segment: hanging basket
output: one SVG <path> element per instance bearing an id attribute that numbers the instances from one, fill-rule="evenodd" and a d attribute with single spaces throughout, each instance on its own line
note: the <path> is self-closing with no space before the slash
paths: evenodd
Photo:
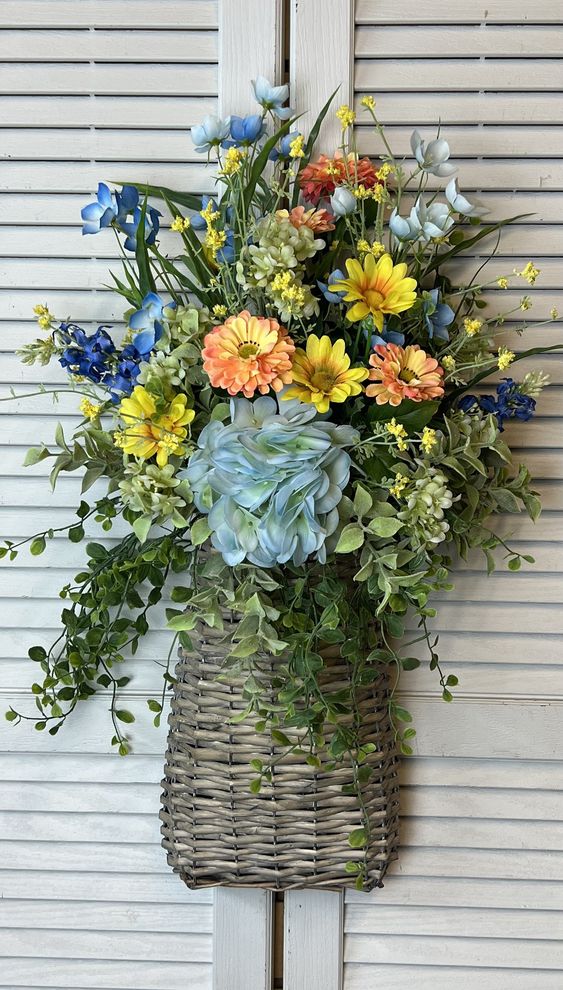
<path id="1" fill-rule="evenodd" d="M 353 767 L 341 764 L 331 773 L 309 766 L 303 757 L 273 745 L 267 734 L 256 734 L 252 718 L 233 723 L 232 718 L 246 709 L 239 682 L 217 680 L 228 649 L 224 634 L 209 630 L 199 643 L 197 655 L 181 651 L 171 709 L 161 813 L 163 841 L 169 864 L 190 888 L 220 885 L 284 889 L 310 887 L 336 888 L 355 884 L 355 876 L 346 870 L 346 862 L 364 858 L 364 890 L 380 885 L 389 863 L 396 858 L 398 841 L 398 797 L 397 758 L 388 713 L 388 683 L 384 671 L 372 685 L 360 689 L 356 698 L 361 716 L 361 744 L 374 743 L 375 749 L 366 759 L 373 772 L 364 793 L 364 819 L 356 795 L 341 792 L 343 785 L 354 785 Z M 323 655 L 327 681 L 335 692 L 349 678 L 349 668 L 330 646 Z M 256 773 L 248 764 L 257 758 L 268 765 L 276 761 L 271 783 L 265 784 L 257 795 L 249 790 Z M 363 850 L 351 849 L 348 838 L 351 831 L 365 825 L 369 821 L 369 842 Z M 271 670 L 281 662 L 279 657 L 264 658 L 264 666 Z"/>

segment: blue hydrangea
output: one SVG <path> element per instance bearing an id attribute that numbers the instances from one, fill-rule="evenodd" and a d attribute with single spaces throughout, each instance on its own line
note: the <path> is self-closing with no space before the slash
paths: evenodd
<path id="1" fill-rule="evenodd" d="M 199 436 L 198 449 L 190 458 L 186 469 L 179 474 L 187 479 L 193 492 L 196 507 L 208 517 L 212 543 L 231 567 L 245 560 L 264 568 L 291 561 L 300 565 L 313 554 L 321 563 L 326 560 L 325 540 L 335 531 L 339 520 L 337 508 L 349 479 L 351 460 L 344 448 L 358 441 L 358 433 L 350 427 L 319 420 L 313 406 L 294 401 L 283 402 L 280 412 L 276 399 L 265 396 L 253 402 L 243 398 L 231 399 L 231 422 L 227 424 L 215 421 L 208 424 Z"/>
<path id="2" fill-rule="evenodd" d="M 496 416 L 500 431 L 504 430 L 505 420 L 514 419 L 525 422 L 530 420 L 534 414 L 537 402 L 531 397 L 520 392 L 518 384 L 511 378 L 506 378 L 497 386 L 496 395 L 492 394 L 477 396 L 469 394 L 462 397 L 458 404 L 462 411 L 467 412 L 476 406 L 485 412 Z"/>
<path id="3" fill-rule="evenodd" d="M 99 327 L 94 333 L 89 335 L 77 325 L 68 323 L 61 323 L 59 329 L 66 346 L 59 360 L 60 365 L 72 374 L 79 375 L 86 378 L 95 383 L 100 383 L 109 371 L 109 361 L 115 351 L 115 346 L 105 327 Z"/>

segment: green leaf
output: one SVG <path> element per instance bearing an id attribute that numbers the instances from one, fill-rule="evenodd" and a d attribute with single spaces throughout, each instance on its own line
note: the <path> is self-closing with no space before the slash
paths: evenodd
<path id="1" fill-rule="evenodd" d="M 251 768 L 255 771 L 261 773 L 263 769 L 263 762 L 259 759 L 252 759 L 249 764 Z"/>
<path id="2" fill-rule="evenodd" d="M 271 729 L 271 735 L 272 739 L 277 745 L 284 746 L 291 746 L 292 742 L 286 734 L 281 731 L 277 729 Z"/>
<path id="3" fill-rule="evenodd" d="M 348 836 L 348 841 L 349 845 L 353 848 L 360 848 L 365 847 L 367 840 L 367 834 L 365 828 L 354 829 Z"/>
<path id="4" fill-rule="evenodd" d="M 152 524 L 152 520 L 150 516 L 146 515 L 141 515 L 132 522 L 132 527 L 135 534 L 140 543 L 143 544 L 146 540 Z"/>
<path id="5" fill-rule="evenodd" d="M 249 788 L 250 792 L 254 794 L 258 794 L 261 789 L 261 778 L 256 778 L 251 781 Z"/>
<path id="6" fill-rule="evenodd" d="M 106 469 L 102 464 L 97 466 L 93 466 L 88 468 L 83 475 L 81 489 L 82 493 L 86 492 L 99 478 L 103 476 Z"/>
<path id="7" fill-rule="evenodd" d="M 58 422 L 55 432 L 55 441 L 58 446 L 63 449 L 70 454 L 71 452 L 66 442 L 62 425 Z"/>
<path id="8" fill-rule="evenodd" d="M 412 716 L 410 712 L 398 705 L 394 704 L 392 709 L 393 717 L 398 721 L 406 723 L 412 723 Z"/>
<path id="9" fill-rule="evenodd" d="M 84 529 L 82 525 L 78 525 L 71 527 L 68 531 L 68 538 L 71 542 L 75 543 L 79 543 L 83 539 L 85 534 Z"/>
<path id="10" fill-rule="evenodd" d="M 521 561 L 520 557 L 512 557 L 508 562 L 508 569 L 513 572 L 521 570 Z"/>
<path id="11" fill-rule="evenodd" d="M 355 514 L 360 518 L 367 514 L 371 508 L 373 503 L 370 494 L 359 484 L 356 489 L 353 504 Z"/>
<path id="12" fill-rule="evenodd" d="M 345 872 L 348 874 L 356 874 L 360 872 L 362 868 L 362 864 L 360 862 L 352 861 L 347 861 L 345 865 Z"/>
<path id="13" fill-rule="evenodd" d="M 403 425 L 409 434 L 422 430 L 431 420 L 439 408 L 439 401 L 429 401 L 415 402 L 411 400 L 403 400 L 398 407 L 392 409 L 387 405 L 372 405 L 369 412 L 369 419 L 371 423 L 380 422 L 388 422 L 393 416 L 398 424 Z"/>
<path id="14" fill-rule="evenodd" d="M 119 720 L 125 723 L 129 724 L 135 722 L 135 716 L 128 710 L 121 709 L 115 711 L 115 717 Z"/>
<path id="15" fill-rule="evenodd" d="M 91 542 L 86 545 L 86 551 L 89 558 L 97 562 L 105 560 L 108 555 L 107 549 L 101 544 L 93 542 Z"/>
<path id="16" fill-rule="evenodd" d="M 417 658 L 411 657 L 407 657 L 405 658 L 401 658 L 401 665 L 403 669 L 407 671 L 417 669 L 421 665 L 421 661 Z"/>
<path id="17" fill-rule="evenodd" d="M 377 517 L 368 523 L 368 530 L 375 535 L 381 537 L 390 537 L 396 534 L 404 525 L 400 520 L 387 517 Z"/>
<path id="18" fill-rule="evenodd" d="M 46 659 L 47 655 L 46 651 L 43 647 L 39 646 L 33 646 L 28 651 L 28 655 L 30 659 L 36 662 L 40 662 Z"/>
<path id="19" fill-rule="evenodd" d="M 23 461 L 23 466 L 31 466 L 36 464 L 49 457 L 54 456 L 44 445 L 40 447 L 33 447 L 28 450 Z"/>
<path id="20" fill-rule="evenodd" d="M 356 524 L 348 524 L 342 531 L 335 549 L 335 553 L 349 553 L 355 551 L 363 544 L 365 538 L 363 528 Z"/>
<path id="21" fill-rule="evenodd" d="M 5 719 L 10 722 L 11 722 L 15 721 L 18 717 L 17 713 L 12 710 L 10 710 L 5 713 Z"/>
<path id="22" fill-rule="evenodd" d="M 194 629 L 197 622 L 197 616 L 193 613 L 185 613 L 173 616 L 167 623 L 167 627 L 175 631 L 189 631 Z"/>
<path id="23" fill-rule="evenodd" d="M 30 545 L 30 551 L 31 555 L 36 556 L 41 555 L 44 551 L 46 547 L 46 542 L 45 537 L 41 536 L 33 539 Z"/>
<path id="24" fill-rule="evenodd" d="M 201 517 L 195 521 L 191 527 L 190 532 L 190 538 L 194 546 L 198 546 L 204 543 L 208 538 L 211 533 L 211 528 L 210 528 L 206 517 Z"/>
<path id="25" fill-rule="evenodd" d="M 139 285 L 141 293 L 143 297 L 150 292 L 156 291 L 156 287 L 150 266 L 148 250 L 146 242 L 145 225 L 147 206 L 147 196 L 145 195 L 141 209 L 140 219 L 137 228 L 136 245 L 136 249 L 135 253 L 139 276 Z"/>
<path id="26" fill-rule="evenodd" d="M 162 705 L 158 701 L 151 699 L 147 699 L 147 705 L 150 711 L 154 713 L 160 713 L 162 710 Z"/>

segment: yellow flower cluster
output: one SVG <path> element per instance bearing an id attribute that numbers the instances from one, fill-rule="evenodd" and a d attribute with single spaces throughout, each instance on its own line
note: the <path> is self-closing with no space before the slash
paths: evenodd
<path id="1" fill-rule="evenodd" d="M 395 438 L 397 445 L 399 451 L 404 451 L 408 449 L 408 434 L 405 428 L 402 424 L 397 423 L 394 417 L 386 424 L 386 430 Z"/>
<path id="2" fill-rule="evenodd" d="M 223 167 L 220 174 L 228 176 L 238 173 L 242 167 L 242 163 L 246 155 L 245 151 L 236 147 L 232 147 L 227 150 L 224 160 Z"/>
<path id="3" fill-rule="evenodd" d="M 342 129 L 345 130 L 353 125 L 356 119 L 356 113 L 347 105 L 341 105 L 336 112 L 336 117 L 340 120 Z"/>
<path id="4" fill-rule="evenodd" d="M 408 477 L 400 473 L 396 473 L 394 484 L 389 489 L 391 495 L 398 499 L 401 498 L 402 494 L 404 490 L 407 486 L 409 481 Z"/>
<path id="5" fill-rule="evenodd" d="M 456 363 L 455 358 L 451 355 L 445 355 L 441 360 L 442 367 L 449 373 L 453 373 L 456 368 Z"/>
<path id="6" fill-rule="evenodd" d="M 526 265 L 523 270 L 514 269 L 514 274 L 524 278 L 532 287 L 535 283 L 537 278 L 541 272 L 534 264 L 531 260 Z"/>
<path id="7" fill-rule="evenodd" d="M 373 111 L 375 108 L 376 102 L 373 96 L 369 95 L 365 95 L 365 96 L 361 98 L 361 105 L 368 109 Z"/>
<path id="8" fill-rule="evenodd" d="M 184 218 L 180 215 L 177 215 L 171 224 L 171 230 L 177 232 L 182 233 L 189 229 L 191 225 L 191 222 L 189 218 Z"/>
<path id="9" fill-rule="evenodd" d="M 224 318 L 227 314 L 227 307 L 220 304 L 216 304 L 212 310 L 213 315 L 218 318 Z"/>
<path id="10" fill-rule="evenodd" d="M 497 358 L 498 369 L 502 371 L 507 369 L 513 362 L 516 356 L 514 352 L 505 347 L 499 347 Z"/>
<path id="11" fill-rule="evenodd" d="M 384 186 L 378 184 L 369 189 L 363 184 L 359 184 L 353 191 L 354 196 L 359 200 L 374 199 L 377 203 L 381 203 L 385 198 L 386 194 Z"/>
<path id="12" fill-rule="evenodd" d="M 213 201 L 210 199 L 205 209 L 201 210 L 200 214 L 205 221 L 207 226 L 207 232 L 204 241 L 204 245 L 210 252 L 214 260 L 218 252 L 224 245 L 226 241 L 226 235 L 224 231 L 217 231 L 214 226 L 221 214 L 214 208 Z"/>
<path id="13" fill-rule="evenodd" d="M 278 293 L 283 301 L 288 303 L 290 309 L 299 312 L 303 307 L 305 303 L 305 293 L 302 287 L 295 283 L 295 277 L 293 273 L 289 271 L 276 274 L 271 283 L 271 289 L 273 293 Z"/>
<path id="14" fill-rule="evenodd" d="M 375 258 L 379 258 L 386 250 L 385 246 L 381 242 L 375 241 L 370 245 L 366 239 L 362 239 L 357 242 L 356 248 L 359 254 L 367 254 L 371 253 Z"/>
<path id="15" fill-rule="evenodd" d="M 304 142 L 304 138 L 303 135 L 299 134 L 290 142 L 289 151 L 289 156 L 295 159 L 304 157 L 305 153 L 303 146 Z"/>
<path id="16" fill-rule="evenodd" d="M 554 307 L 550 310 L 550 315 L 552 320 L 557 320 L 559 315 L 559 314 L 558 310 Z"/>
<path id="17" fill-rule="evenodd" d="M 528 296 L 523 296 L 520 302 L 520 308 L 522 311 L 526 311 L 532 308 L 532 299 Z"/>
<path id="18" fill-rule="evenodd" d="M 395 170 L 393 165 L 388 162 L 384 162 L 380 169 L 376 173 L 376 177 L 381 181 L 385 182 L 389 175 L 393 174 Z"/>
<path id="19" fill-rule="evenodd" d="M 425 426 L 421 438 L 421 448 L 426 454 L 430 454 L 432 450 L 435 446 L 438 438 L 435 430 Z"/>
<path id="20" fill-rule="evenodd" d="M 497 284 L 500 289 L 507 289 L 509 284 L 508 279 L 507 277 L 503 276 L 502 276 L 497 279 Z"/>
<path id="21" fill-rule="evenodd" d="M 32 308 L 37 317 L 37 323 L 41 328 L 46 330 L 50 328 L 54 318 L 47 306 L 39 304 Z"/>
<path id="22" fill-rule="evenodd" d="M 468 336 L 472 337 L 479 333 L 483 325 L 482 321 L 476 319 L 464 318 L 464 327 L 466 332 Z"/>
<path id="23" fill-rule="evenodd" d="M 98 417 L 100 412 L 101 406 L 93 403 L 87 398 L 84 398 L 80 403 L 80 410 L 84 417 L 92 421 Z"/>

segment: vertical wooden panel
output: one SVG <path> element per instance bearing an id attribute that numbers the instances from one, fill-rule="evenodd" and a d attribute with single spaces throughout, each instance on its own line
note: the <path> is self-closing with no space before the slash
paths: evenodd
<path id="1" fill-rule="evenodd" d="M 342 990 L 343 944 L 343 896 L 340 892 L 306 890 L 286 892 L 285 897 L 284 957 L 284 990 Z"/>
<path id="2" fill-rule="evenodd" d="M 306 133 L 330 94 L 338 88 L 334 103 L 334 108 L 343 103 L 351 104 L 353 97 L 354 0 L 323 0 L 322 5 L 309 0 L 291 0 L 290 35 L 290 73 L 292 106 L 304 112 L 299 121 L 299 126 Z M 319 144 L 329 152 L 340 143 L 340 125 L 333 112 L 329 112 L 322 129 Z"/>
<path id="3" fill-rule="evenodd" d="M 214 919 L 214 945 L 213 990 L 270 990 L 272 983 L 273 935 L 273 898 L 270 891 L 234 888 L 221 888 L 216 891 Z"/>
<path id="4" fill-rule="evenodd" d="M 284 0 L 223 0 L 220 4 L 219 41 L 219 105 L 221 115 L 225 116 L 231 113 L 242 115 L 256 112 L 256 104 L 252 93 L 251 82 L 258 75 L 264 75 L 273 85 L 283 82 L 284 58 Z"/>

